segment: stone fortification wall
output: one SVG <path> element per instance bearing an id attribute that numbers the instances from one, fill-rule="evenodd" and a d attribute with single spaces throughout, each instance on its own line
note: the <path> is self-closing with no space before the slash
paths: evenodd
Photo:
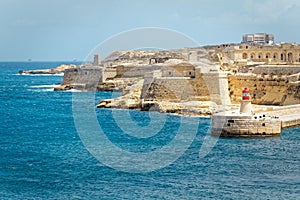
<path id="1" fill-rule="evenodd" d="M 125 78 L 142 77 L 147 73 L 149 73 L 155 70 L 159 70 L 163 67 L 159 65 L 154 65 L 136 66 L 125 66 L 121 65 L 116 67 L 117 76 L 120 77 Z"/>
<path id="2" fill-rule="evenodd" d="M 300 104 L 300 83 L 290 83 L 286 80 L 282 78 L 259 78 L 255 76 L 239 76 L 235 75 L 228 77 L 229 88 L 228 88 L 230 96 L 232 103 L 239 103 L 243 88 L 246 87 L 249 87 L 252 99 L 252 103 L 256 104 L 267 105 L 285 105 Z"/>
<path id="3" fill-rule="evenodd" d="M 96 67 L 98 68 L 78 68 L 66 69 L 64 75 L 63 80 L 61 85 L 63 86 L 68 85 L 73 85 L 71 86 L 78 85 L 76 86 L 87 87 L 84 89 L 88 89 L 88 87 L 99 85 L 97 84 L 105 81 L 105 80 L 114 78 L 116 75 L 116 69 L 114 68 L 102 68 Z"/>
<path id="4" fill-rule="evenodd" d="M 211 101 L 208 88 L 205 82 L 199 73 L 196 73 L 196 78 L 176 77 L 154 77 L 152 81 L 150 76 L 146 80 L 148 85 L 143 88 L 142 94 L 141 98 L 147 101 L 169 101 L 173 102 L 188 101 L 196 100 L 203 101 Z"/>
<path id="5" fill-rule="evenodd" d="M 155 100 L 172 101 L 176 102 L 181 101 L 190 101 L 194 100 L 205 101 L 212 101 L 220 105 L 231 104 L 228 91 L 228 84 L 227 75 L 216 72 L 200 73 L 200 70 L 195 70 L 195 78 L 181 77 L 164 77 L 164 71 L 160 72 L 159 76 L 150 73 L 144 77 L 145 80 L 142 93 L 142 98 L 146 100 Z M 184 69 L 183 72 L 188 69 Z"/>
<path id="6" fill-rule="evenodd" d="M 287 66 L 266 65 L 264 66 L 258 66 L 253 69 L 253 73 L 258 74 L 277 74 L 288 75 L 295 74 L 300 72 L 300 66 L 291 66 L 287 65 Z"/>
<path id="7" fill-rule="evenodd" d="M 104 69 L 102 68 L 75 68 L 71 69 L 68 69 L 65 71 L 63 80 L 61 86 L 67 86 L 65 85 L 71 86 L 76 89 L 92 89 L 97 87 L 98 83 L 103 81 L 103 75 Z"/>
<path id="8" fill-rule="evenodd" d="M 103 76 L 102 81 L 106 81 L 107 79 L 111 79 L 116 77 L 117 75 L 116 69 L 114 68 L 104 68 Z"/>
<path id="9" fill-rule="evenodd" d="M 148 95 L 147 94 L 149 89 L 156 78 L 160 78 L 162 77 L 162 73 L 161 70 L 155 70 L 151 72 L 145 74 L 144 79 L 141 95 L 141 99 L 150 98 L 146 96 Z"/>
<path id="10" fill-rule="evenodd" d="M 118 77 L 128 78 L 139 77 L 144 77 L 146 74 L 156 70 L 161 70 L 162 72 L 162 76 L 165 77 L 194 77 L 195 75 L 195 68 L 194 66 L 190 64 L 186 64 L 182 63 L 183 64 L 178 64 L 167 66 L 169 65 L 154 65 L 134 66 L 125 66 L 121 65 L 116 67 L 116 72 Z"/>
<path id="11" fill-rule="evenodd" d="M 146 94 L 143 98 L 147 101 L 151 100 L 162 101 L 168 101 L 177 102 L 184 101 L 193 100 L 195 93 L 189 79 L 187 78 L 155 78 L 155 79 L 151 84 L 147 93 Z"/>
<path id="12" fill-rule="evenodd" d="M 205 84 L 208 88 L 210 96 L 212 101 L 220 105 L 224 105 L 232 103 L 230 101 L 228 90 L 228 81 L 227 76 L 226 74 L 222 74 L 219 72 L 210 72 L 208 73 L 202 73 L 202 75 L 201 75 L 205 83 Z"/>

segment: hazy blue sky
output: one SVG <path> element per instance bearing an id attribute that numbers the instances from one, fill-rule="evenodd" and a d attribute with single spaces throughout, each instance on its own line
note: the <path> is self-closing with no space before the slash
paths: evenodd
<path id="1" fill-rule="evenodd" d="M 240 42 L 242 34 L 246 33 L 263 32 L 274 33 L 276 41 L 300 42 L 300 1 L 294 0 L 177 0 L 122 0 L 47 0 L 0 0 L 0 61 L 23 61 L 29 58 L 36 60 L 63 60 L 84 59 L 91 50 L 98 44 L 111 36 L 130 29 L 142 27 L 159 27 L 171 29 L 181 32 L 193 38 L 201 45 L 235 42 Z"/>

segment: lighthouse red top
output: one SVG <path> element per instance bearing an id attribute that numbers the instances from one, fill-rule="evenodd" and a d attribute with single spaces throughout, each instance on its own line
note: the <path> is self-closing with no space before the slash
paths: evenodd
<path id="1" fill-rule="evenodd" d="M 250 90 L 248 88 L 244 88 L 244 90 L 242 92 L 242 100 L 250 100 Z"/>

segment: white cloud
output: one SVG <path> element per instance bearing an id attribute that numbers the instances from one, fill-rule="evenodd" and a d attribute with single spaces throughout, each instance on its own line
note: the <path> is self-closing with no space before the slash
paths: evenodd
<path id="1" fill-rule="evenodd" d="M 255 24 L 260 24 L 273 23 L 284 18 L 288 15 L 289 15 L 290 10 L 300 5 L 300 2 L 299 2 L 295 0 L 267 0 L 263 1 L 251 0 L 245 0 L 244 3 L 243 7 L 245 22 Z"/>

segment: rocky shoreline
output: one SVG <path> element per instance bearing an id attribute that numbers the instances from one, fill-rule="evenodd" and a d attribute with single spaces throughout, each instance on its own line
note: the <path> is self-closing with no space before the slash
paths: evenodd
<path id="1" fill-rule="evenodd" d="M 209 46 L 166 51 L 141 51 L 137 50 L 119 51 L 114 52 L 101 62 L 95 62 L 78 66 L 74 65 L 62 65 L 56 68 L 43 70 L 34 70 L 20 71 L 20 74 L 53 74 L 64 73 L 63 81 L 60 86 L 55 87 L 55 90 L 69 90 L 74 89 L 82 91 L 116 91 L 121 92 L 121 96 L 113 99 L 103 99 L 97 105 L 98 108 L 113 108 L 132 109 L 148 111 L 157 111 L 167 113 L 173 113 L 194 116 L 210 116 L 214 113 L 230 110 L 237 109 L 243 85 L 249 87 L 253 96 L 252 100 L 255 104 L 262 105 L 291 105 L 300 103 L 300 89 L 299 66 L 289 67 L 285 74 L 285 65 L 273 68 L 269 65 L 264 68 L 264 64 L 270 61 L 261 62 L 251 61 L 247 62 L 235 59 L 234 55 L 227 55 L 242 47 L 238 45 L 231 47 L 228 45 Z M 259 73 L 255 70 L 251 71 L 250 68 L 256 69 L 257 66 Z M 240 49 L 235 53 L 240 56 Z M 265 73 L 271 71 L 270 75 Z M 280 68 L 281 72 L 277 72 Z"/>
<path id="2" fill-rule="evenodd" d="M 22 75 L 31 75 L 38 74 L 36 75 L 43 74 L 47 74 L 51 75 L 60 74 L 64 74 L 65 70 L 68 69 L 74 68 L 77 66 L 72 64 L 68 65 L 64 64 L 59 66 L 58 67 L 49 69 L 33 70 L 20 70 L 18 73 Z"/>

